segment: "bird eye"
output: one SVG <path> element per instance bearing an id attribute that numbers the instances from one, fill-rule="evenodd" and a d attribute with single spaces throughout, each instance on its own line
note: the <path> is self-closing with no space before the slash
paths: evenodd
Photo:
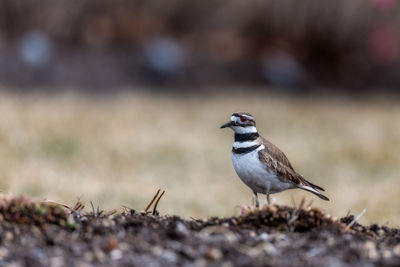
<path id="1" fill-rule="evenodd" d="M 243 122 L 247 121 L 247 118 L 243 116 L 241 118 L 240 116 L 240 121 Z"/>

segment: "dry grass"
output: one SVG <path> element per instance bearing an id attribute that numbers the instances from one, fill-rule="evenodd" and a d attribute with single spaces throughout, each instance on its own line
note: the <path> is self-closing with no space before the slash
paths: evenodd
<path id="1" fill-rule="evenodd" d="M 400 215 L 398 211 L 400 200 L 399 171 L 400 167 L 400 105 L 383 100 L 365 100 L 361 101 L 287 98 L 262 95 L 252 96 L 235 94 L 194 97 L 170 97 L 140 93 L 123 93 L 110 97 L 92 97 L 75 94 L 51 95 L 22 95 L 0 93 L 0 191 L 21 194 L 73 204 L 79 196 L 86 204 L 91 200 L 107 210 L 125 205 L 134 208 L 143 209 L 157 188 L 165 189 L 166 193 L 158 208 L 163 213 L 197 217 L 231 215 L 238 212 L 238 206 L 251 203 L 251 193 L 236 176 L 231 163 L 230 154 L 233 136 L 230 130 L 220 130 L 219 126 L 227 120 L 233 111 L 247 111 L 256 116 L 259 131 L 286 152 L 296 169 L 312 181 L 325 188 L 332 202 L 325 202 L 316 198 L 313 205 L 320 206 L 335 216 L 343 216 L 349 211 L 358 214 L 365 206 L 369 209 L 360 222 L 400 225 Z M 298 203 L 304 194 L 309 200 L 315 196 L 299 190 L 293 190 L 272 196 L 276 203 L 292 205 L 292 198 Z"/>

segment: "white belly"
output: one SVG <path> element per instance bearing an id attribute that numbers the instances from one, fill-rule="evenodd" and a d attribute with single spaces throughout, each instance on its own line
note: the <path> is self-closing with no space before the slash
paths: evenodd
<path id="1" fill-rule="evenodd" d="M 275 172 L 269 172 L 266 167 L 259 159 L 258 151 L 264 149 L 264 144 L 257 149 L 249 153 L 238 154 L 232 153 L 232 160 L 234 168 L 241 180 L 255 192 L 264 194 L 267 192 L 271 193 L 275 193 L 280 192 L 287 189 L 293 188 L 293 185 L 290 183 L 284 183 L 279 180 Z"/>

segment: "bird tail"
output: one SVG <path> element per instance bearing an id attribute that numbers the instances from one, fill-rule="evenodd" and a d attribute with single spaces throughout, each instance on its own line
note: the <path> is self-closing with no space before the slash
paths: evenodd
<path id="1" fill-rule="evenodd" d="M 323 188 L 316 185 L 308 181 L 306 181 L 307 184 L 313 188 L 320 191 L 325 191 Z"/>
<path id="2" fill-rule="evenodd" d="M 300 183 L 298 186 L 299 188 L 310 192 L 314 194 L 320 198 L 324 200 L 329 201 L 329 198 L 320 193 L 318 190 L 325 191 L 324 189 L 311 183 L 307 181 L 303 178 L 304 180 L 304 182 Z"/>

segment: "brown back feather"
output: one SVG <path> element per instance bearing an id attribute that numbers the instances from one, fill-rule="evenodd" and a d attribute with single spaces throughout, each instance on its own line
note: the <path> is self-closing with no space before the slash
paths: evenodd
<path id="1" fill-rule="evenodd" d="M 262 137 L 260 137 L 265 146 L 264 149 L 259 151 L 259 159 L 266 164 L 269 171 L 276 171 L 279 179 L 283 182 L 290 182 L 296 185 L 302 184 L 309 185 L 311 184 L 308 181 L 295 171 L 285 154 L 274 145 L 266 139 Z"/>

